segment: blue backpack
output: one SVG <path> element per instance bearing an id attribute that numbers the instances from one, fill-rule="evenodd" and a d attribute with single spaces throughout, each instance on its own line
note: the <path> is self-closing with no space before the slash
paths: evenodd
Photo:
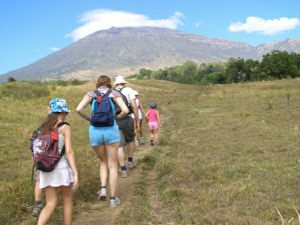
<path id="1" fill-rule="evenodd" d="M 101 94 L 98 90 L 93 91 L 96 95 L 96 97 L 93 97 L 92 102 L 92 114 L 90 120 L 91 125 L 97 127 L 106 127 L 113 126 L 114 124 L 114 107 L 109 96 L 109 95 L 112 91 L 113 90 L 108 90 L 105 94 Z"/>

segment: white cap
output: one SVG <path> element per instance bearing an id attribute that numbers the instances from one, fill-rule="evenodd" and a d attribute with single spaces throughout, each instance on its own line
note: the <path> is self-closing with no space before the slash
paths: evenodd
<path id="1" fill-rule="evenodd" d="M 128 82 L 124 80 L 123 76 L 120 75 L 116 77 L 115 80 L 115 85 L 124 83 L 124 84 L 128 83 Z"/>
<path id="2" fill-rule="evenodd" d="M 133 90 L 134 95 L 137 96 L 140 94 L 135 90 Z"/>

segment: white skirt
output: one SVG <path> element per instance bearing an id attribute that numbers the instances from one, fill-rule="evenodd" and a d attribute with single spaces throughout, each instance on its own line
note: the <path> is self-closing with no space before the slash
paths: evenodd
<path id="1" fill-rule="evenodd" d="M 72 183 L 74 182 L 74 174 L 71 168 L 70 167 L 68 162 L 65 156 L 63 156 L 58 163 L 53 171 L 49 172 L 46 172 L 40 171 L 40 181 L 39 186 L 40 188 L 44 188 L 49 186 L 53 187 L 68 186 Z"/>

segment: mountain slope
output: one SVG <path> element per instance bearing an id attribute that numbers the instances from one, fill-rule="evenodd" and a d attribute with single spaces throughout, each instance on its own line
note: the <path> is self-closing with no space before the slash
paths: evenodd
<path id="1" fill-rule="evenodd" d="M 256 59 L 262 55 L 257 53 L 257 48 L 244 43 L 225 40 L 196 35 L 175 30 L 162 28 L 144 27 L 139 28 L 113 28 L 106 30 L 97 32 L 82 39 L 61 50 L 39 60 L 34 63 L 22 68 L 10 72 L 0 76 L 0 80 L 4 81 L 10 76 L 18 79 L 60 79 L 77 78 L 88 79 L 102 72 L 114 75 L 120 73 L 125 75 L 134 73 L 143 67 L 153 69 L 157 69 L 182 63 L 188 60 L 193 60 L 197 62 L 209 62 L 224 61 L 231 57 L 251 58 Z M 269 51 L 269 47 L 259 46 L 258 50 L 261 52 Z"/>

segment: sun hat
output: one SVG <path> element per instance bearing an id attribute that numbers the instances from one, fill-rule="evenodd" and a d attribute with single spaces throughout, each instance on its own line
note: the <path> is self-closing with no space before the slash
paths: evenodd
<path id="1" fill-rule="evenodd" d="M 124 83 L 124 84 L 128 83 L 128 82 L 124 80 L 123 76 L 120 75 L 116 77 L 115 80 L 115 85 Z"/>
<path id="2" fill-rule="evenodd" d="M 133 92 L 135 96 L 139 96 L 139 94 L 135 89 Z"/>
<path id="3" fill-rule="evenodd" d="M 67 112 L 67 113 L 71 112 L 68 107 L 67 101 L 65 99 L 61 98 L 56 98 L 52 99 L 49 103 L 49 114 L 52 113 L 63 112 Z"/>
<path id="4" fill-rule="evenodd" d="M 157 103 L 155 102 L 150 102 L 149 105 L 150 108 L 156 108 L 157 107 Z"/>

